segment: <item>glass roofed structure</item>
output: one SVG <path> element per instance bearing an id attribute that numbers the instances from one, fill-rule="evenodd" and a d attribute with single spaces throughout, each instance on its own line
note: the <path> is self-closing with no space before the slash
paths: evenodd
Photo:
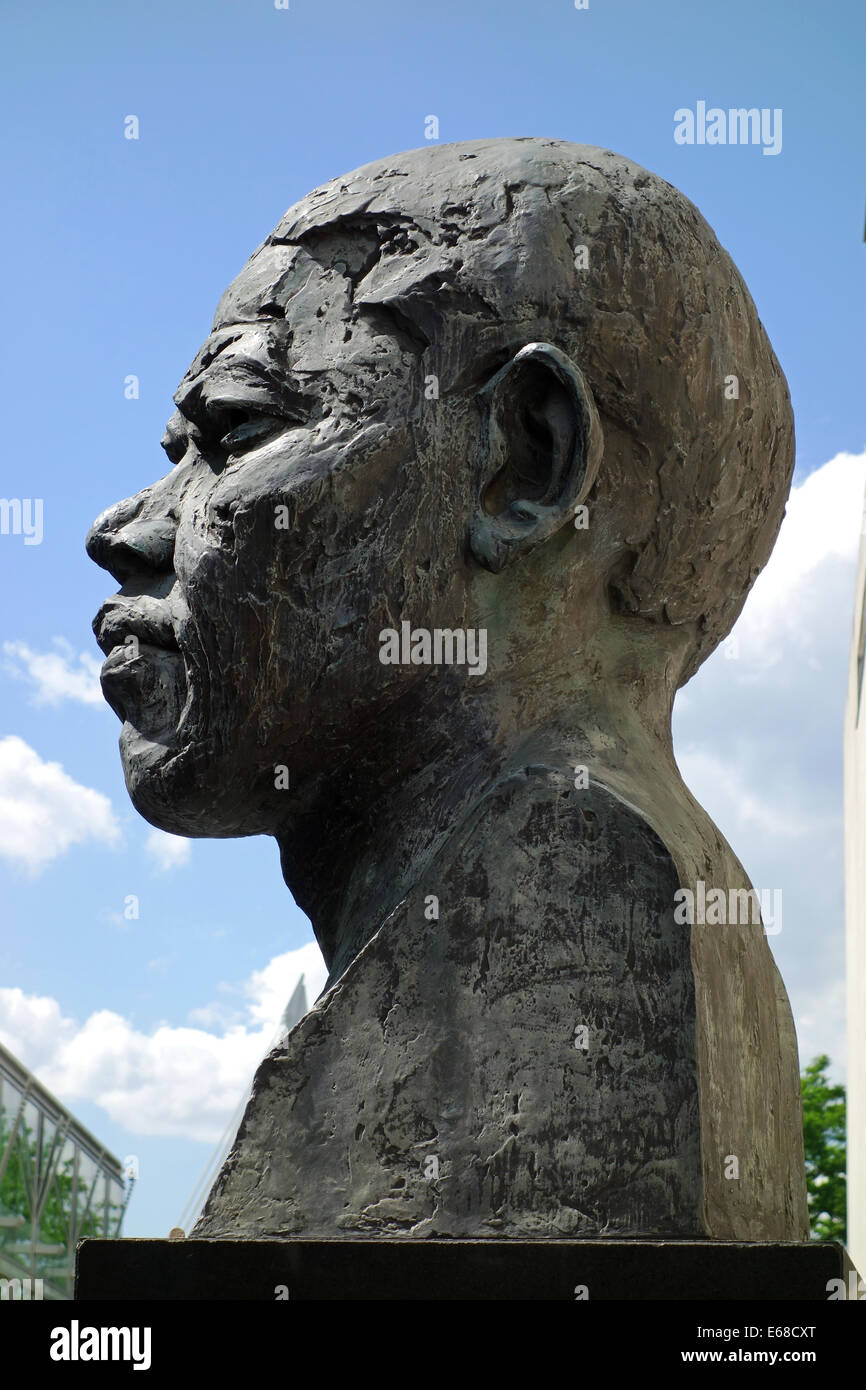
<path id="1" fill-rule="evenodd" d="M 76 1243 L 84 1236 L 118 1236 L 129 1194 L 120 1164 L 14 1056 L 0 1044 L 0 1298 L 72 1299 Z"/>

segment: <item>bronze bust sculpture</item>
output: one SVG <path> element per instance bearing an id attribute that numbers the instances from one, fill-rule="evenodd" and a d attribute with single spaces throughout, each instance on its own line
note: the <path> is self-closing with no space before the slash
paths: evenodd
<path id="1" fill-rule="evenodd" d="M 312 922 L 331 974 L 324 996 L 259 1068 L 244 1122 L 195 1232 L 202 1235 L 693 1236 L 790 1241 L 808 1237 L 796 1041 L 789 1005 L 759 919 L 718 925 L 674 920 L 675 894 L 699 883 L 728 894 L 750 889 L 741 864 L 678 775 L 669 724 L 675 694 L 729 631 L 776 539 L 793 470 L 793 421 L 786 384 L 742 279 L 695 208 L 666 182 L 613 153 L 548 139 L 499 139 L 425 148 L 378 161 L 317 189 L 289 211 L 221 298 L 212 331 L 180 385 L 164 442 L 173 470 L 95 522 L 88 550 L 123 586 L 96 619 L 106 697 L 123 721 L 121 752 L 131 800 L 151 823 L 184 836 L 274 835 L 287 885 Z"/>

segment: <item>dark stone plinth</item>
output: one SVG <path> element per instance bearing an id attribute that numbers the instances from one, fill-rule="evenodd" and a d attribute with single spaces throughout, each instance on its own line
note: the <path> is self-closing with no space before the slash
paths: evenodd
<path id="1" fill-rule="evenodd" d="M 844 1279 L 847 1290 L 851 1264 L 840 1243 L 818 1244 L 627 1240 L 582 1241 L 302 1239 L 272 1240 L 88 1240 L 77 1248 L 76 1299 L 80 1301 L 273 1300 L 287 1296 L 293 1300 L 575 1300 L 582 1285 L 589 1300 L 719 1300 L 827 1301 L 829 1280 Z"/>

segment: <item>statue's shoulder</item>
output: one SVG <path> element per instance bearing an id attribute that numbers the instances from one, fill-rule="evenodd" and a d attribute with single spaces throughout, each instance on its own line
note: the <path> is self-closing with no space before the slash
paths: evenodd
<path id="1" fill-rule="evenodd" d="M 498 779 L 455 833 L 450 855 L 451 871 L 464 878 L 468 893 L 490 900 L 520 897 L 528 904 L 563 895 L 598 902 L 625 894 L 636 895 L 661 910 L 671 906 L 680 880 L 672 854 L 641 811 L 602 781 L 588 774 L 542 764 L 531 764 Z"/>

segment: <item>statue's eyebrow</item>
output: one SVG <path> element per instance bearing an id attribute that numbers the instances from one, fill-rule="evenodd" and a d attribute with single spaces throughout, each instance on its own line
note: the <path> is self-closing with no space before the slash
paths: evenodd
<path id="1" fill-rule="evenodd" d="M 242 332 L 230 333 L 211 349 L 204 345 L 194 359 L 191 367 L 185 375 L 197 375 L 208 368 L 216 358 L 222 354 L 225 350 L 242 337 Z M 197 362 L 200 356 L 201 361 Z"/>
<path id="2" fill-rule="evenodd" d="M 252 358 L 237 358 L 214 370 L 205 369 L 183 379 L 174 396 L 175 404 L 184 418 L 201 429 L 206 428 L 208 412 L 216 406 L 234 406 L 247 409 L 257 409 L 292 416 L 300 409 L 309 409 L 310 397 L 292 378 Z"/>

